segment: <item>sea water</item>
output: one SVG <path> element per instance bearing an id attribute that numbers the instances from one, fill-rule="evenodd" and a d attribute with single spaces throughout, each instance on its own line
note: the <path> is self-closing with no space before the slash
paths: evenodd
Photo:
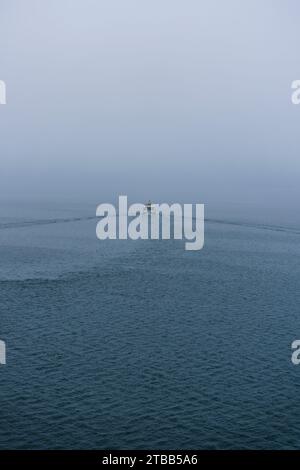
<path id="1" fill-rule="evenodd" d="M 1 207 L 0 232 L 0 338 L 6 342 L 7 364 L 0 367 L 0 449 L 218 449 L 300 448 L 300 368 L 291 363 L 291 342 L 300 338 L 300 232 L 294 227 L 210 220 L 205 223 L 205 245 L 202 251 L 188 252 L 183 249 L 184 240 L 150 240 L 140 241 L 120 240 L 100 241 L 95 238 L 96 221 L 92 210 L 56 206 L 31 213 L 6 211 Z"/>

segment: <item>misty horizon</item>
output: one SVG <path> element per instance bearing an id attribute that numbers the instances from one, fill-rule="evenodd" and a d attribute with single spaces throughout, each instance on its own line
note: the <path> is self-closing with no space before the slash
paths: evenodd
<path id="1" fill-rule="evenodd" d="M 180 1 L 152 2 L 146 5 L 133 0 L 128 2 L 66 1 L 55 0 L 42 5 L 37 0 L 30 0 L 25 4 L 1 0 L 0 5 L 0 77 L 7 85 L 8 104 L 0 108 L 1 165 L 0 182 L 0 196 L 3 201 L 35 201 L 44 200 L 86 202 L 93 204 L 113 201 L 121 194 L 126 194 L 135 202 L 151 198 L 158 201 L 201 202 L 216 207 L 238 207 L 265 212 L 278 210 L 294 215 L 299 197 L 299 179 L 298 136 L 299 108 L 291 104 L 291 82 L 299 76 L 298 60 L 291 44 L 299 43 L 300 35 L 296 18 L 290 13 L 300 11 L 296 1 L 289 1 L 289 9 L 279 1 L 249 2 L 228 1 L 225 5 L 215 1 L 192 1 L 188 8 Z"/>

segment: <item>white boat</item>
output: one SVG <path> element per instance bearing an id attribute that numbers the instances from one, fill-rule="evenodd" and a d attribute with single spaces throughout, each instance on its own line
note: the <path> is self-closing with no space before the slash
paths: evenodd
<path id="1" fill-rule="evenodd" d="M 152 202 L 149 200 L 144 206 L 144 213 L 155 213 L 155 209 Z"/>

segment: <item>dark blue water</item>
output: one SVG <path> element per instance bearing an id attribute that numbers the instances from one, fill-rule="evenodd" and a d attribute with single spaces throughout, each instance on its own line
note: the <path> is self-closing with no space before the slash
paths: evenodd
<path id="1" fill-rule="evenodd" d="M 291 341 L 300 338 L 300 234 L 295 230 L 211 221 L 206 223 L 205 248 L 198 252 L 186 252 L 182 241 L 119 241 L 101 242 L 95 238 L 96 221 L 87 219 L 91 214 L 84 214 L 81 221 L 71 213 L 45 214 L 41 218 L 2 217 L 0 221 L 0 338 L 7 342 L 7 366 L 0 366 L 0 448 L 45 449 L 67 448 L 163 449 L 300 448 L 300 368 L 291 364 Z"/>

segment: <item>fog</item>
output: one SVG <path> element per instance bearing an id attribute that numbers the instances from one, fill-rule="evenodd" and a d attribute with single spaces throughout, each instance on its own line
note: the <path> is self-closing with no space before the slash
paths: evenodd
<path id="1" fill-rule="evenodd" d="M 35 0 L 0 0 L 0 79 L 6 82 L 7 104 L 0 107 L 0 196 L 2 200 L 26 200 L 87 201 L 93 204 L 114 201 L 120 193 L 136 201 L 151 199 L 157 201 L 202 202 L 219 209 L 230 207 L 234 210 L 256 210 L 295 214 L 300 194 L 299 178 L 300 174 L 299 141 L 300 107 L 291 103 L 291 82 L 300 78 L 298 47 L 300 40 L 299 17 L 300 9 L 298 1 L 254 0 L 191 0 L 187 2 L 175 0 L 53 0 L 46 2 Z"/>

